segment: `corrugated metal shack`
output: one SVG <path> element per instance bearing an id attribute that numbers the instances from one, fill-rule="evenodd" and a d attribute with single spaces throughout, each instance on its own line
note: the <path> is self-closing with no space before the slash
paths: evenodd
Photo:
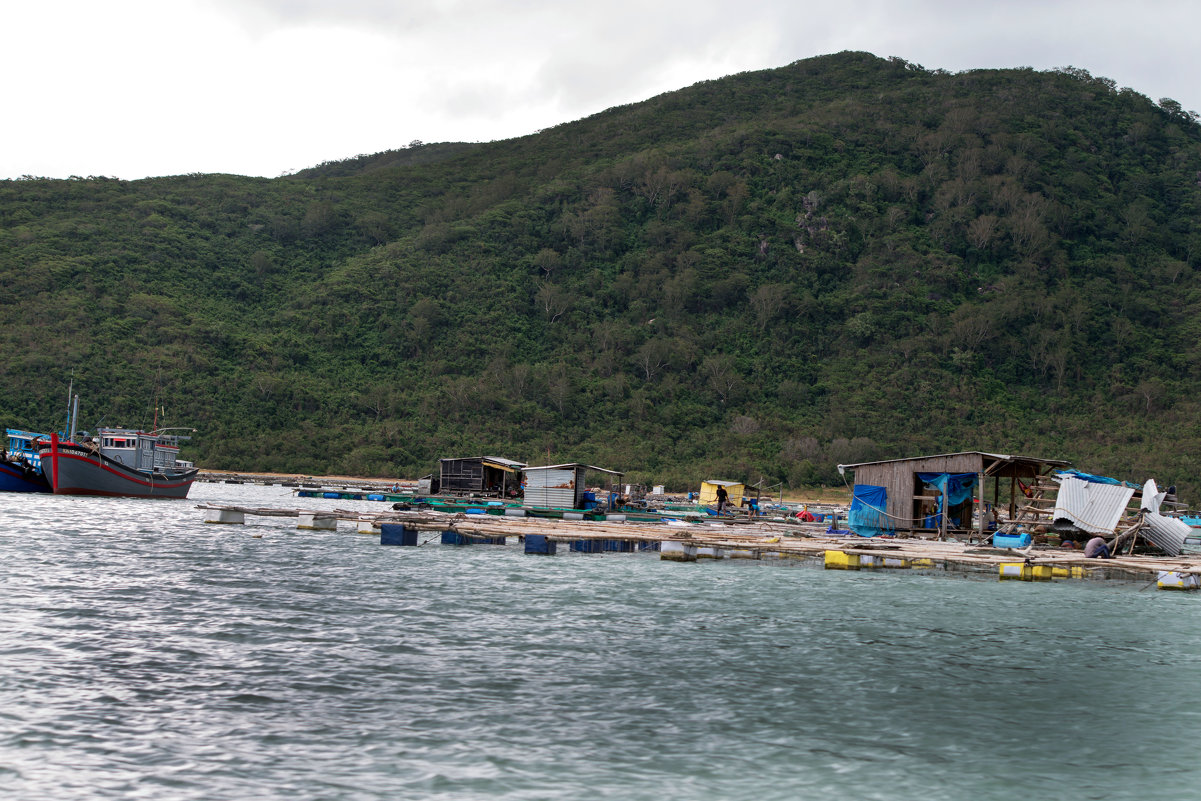
<path id="1" fill-rule="evenodd" d="M 839 465 L 839 471 L 854 470 L 855 499 L 873 497 L 873 509 L 879 512 L 881 528 L 905 535 L 946 537 L 974 533 L 982 539 L 990 519 L 985 513 L 987 478 L 993 478 L 991 504 L 1001 510 L 1007 504 L 1009 520 L 1018 516 L 1019 499 L 1025 497 L 1023 487 L 1033 486 L 1040 478 L 1069 465 L 1067 461 L 973 451 L 853 464 Z M 948 486 L 962 489 L 958 497 Z M 948 502 L 944 513 L 941 500 L 945 497 Z"/>
<path id="2" fill-rule="evenodd" d="M 544 508 L 582 509 L 586 490 L 585 476 L 587 472 L 592 471 L 616 477 L 615 483 L 619 482 L 624 473 L 579 463 L 565 464 L 524 468 L 525 484 L 523 506 L 527 507 Z"/>
<path id="3" fill-rule="evenodd" d="M 526 464 L 497 457 L 485 457 L 453 458 L 440 459 L 440 492 L 458 494 L 472 494 L 501 496 L 518 489 L 521 470 Z"/>

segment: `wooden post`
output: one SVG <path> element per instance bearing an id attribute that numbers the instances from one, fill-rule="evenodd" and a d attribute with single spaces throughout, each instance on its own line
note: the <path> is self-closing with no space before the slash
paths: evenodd
<path id="1" fill-rule="evenodd" d="M 984 500 L 984 476 L 983 472 L 977 472 L 977 511 L 978 519 L 977 530 L 978 542 L 983 542 L 985 529 Z"/>
<path id="2" fill-rule="evenodd" d="M 999 479 L 994 476 L 994 487 L 993 510 L 994 516 L 998 518 L 998 526 L 999 524 L 999 515 L 996 511 L 999 505 Z"/>
<path id="3" fill-rule="evenodd" d="M 940 506 L 941 510 L 939 522 L 939 541 L 945 541 L 947 532 L 947 522 L 949 511 L 946 492 L 941 492 L 941 501 Z"/>

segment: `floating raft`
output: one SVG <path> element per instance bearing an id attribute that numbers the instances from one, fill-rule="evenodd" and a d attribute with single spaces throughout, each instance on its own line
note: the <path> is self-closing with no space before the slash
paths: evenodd
<path id="1" fill-rule="evenodd" d="M 820 561 L 827 570 L 913 569 L 991 574 L 1002 580 L 1035 581 L 1089 578 L 1150 582 L 1164 589 L 1201 589 L 1201 556 L 1160 557 L 1123 556 L 1105 560 L 1084 558 L 1079 552 L 1063 552 L 1052 549 L 1007 549 L 921 539 L 876 539 L 829 536 L 822 524 L 752 522 L 732 528 L 716 522 L 673 525 L 646 522 L 572 520 L 442 513 L 430 511 L 393 512 L 375 515 L 356 511 L 234 507 L 204 504 L 207 523 L 243 523 L 246 516 L 291 517 L 298 519 L 298 528 L 334 531 L 340 521 L 356 525 L 359 532 L 379 535 L 382 524 L 400 525 L 423 534 L 425 543 L 439 538 L 448 545 L 504 544 L 507 538 L 534 538 L 541 550 L 526 550 L 530 553 L 555 553 L 550 544 L 564 543 L 570 551 L 589 553 L 658 551 L 663 560 L 687 562 L 710 559 L 798 559 Z"/>

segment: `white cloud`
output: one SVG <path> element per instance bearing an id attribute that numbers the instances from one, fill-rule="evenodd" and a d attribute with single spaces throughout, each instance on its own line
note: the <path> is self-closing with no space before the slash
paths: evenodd
<path id="1" fill-rule="evenodd" d="M 1173 97 L 1187 108 L 1201 108 L 1201 91 L 1195 87 L 1194 31 L 1200 13 L 1189 3 L 1169 0 L 1144 4 L 1131 24 L 1128 7 L 1109 2 L 1022 0 L 987 5 L 931 0 L 906 3 L 860 0 L 822 7 L 782 0 L 748 3 L 729 0 L 581 3 L 564 0 L 426 0 L 420 3 L 385 0 L 114 0 L 52 0 L 10 5 L 0 11 L 0 23 L 10 35 L 0 56 L 9 121 L 0 132 L 0 176 L 109 174 L 127 178 L 187 172 L 229 172 L 268 176 L 330 160 L 402 146 L 411 139 L 481 141 L 520 135 L 709 79 L 846 49 L 861 50 L 954 71 L 979 67 L 1082 67 L 1153 98 Z"/>

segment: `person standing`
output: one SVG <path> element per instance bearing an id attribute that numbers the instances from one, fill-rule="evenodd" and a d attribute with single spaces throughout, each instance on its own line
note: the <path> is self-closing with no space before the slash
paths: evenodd
<path id="1" fill-rule="evenodd" d="M 728 503 L 729 496 L 725 488 L 719 485 L 716 490 L 717 504 L 717 513 L 720 517 Z"/>

